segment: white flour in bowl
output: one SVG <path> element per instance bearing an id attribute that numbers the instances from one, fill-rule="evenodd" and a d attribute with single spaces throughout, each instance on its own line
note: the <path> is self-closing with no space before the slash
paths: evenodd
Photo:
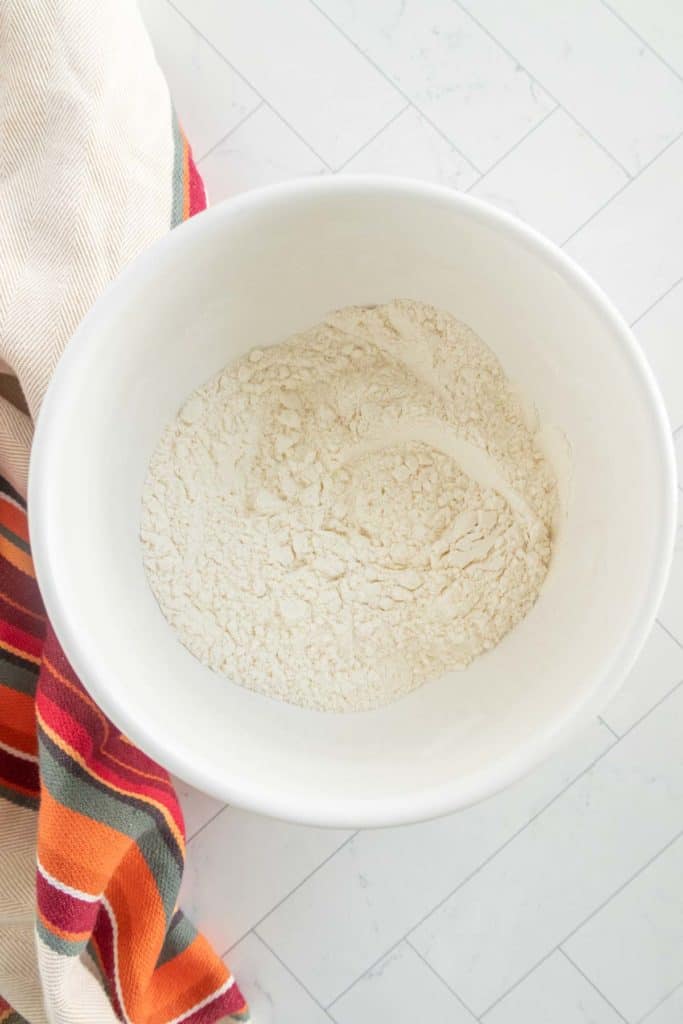
<path id="1" fill-rule="evenodd" d="M 144 492 L 141 535 L 148 578 L 162 610 L 186 647 L 205 664 L 249 688 L 306 707 L 335 711 L 371 709 L 388 703 L 447 670 L 464 666 L 499 642 L 532 608 L 547 571 L 551 550 L 551 526 L 557 500 L 556 481 L 535 440 L 535 432 L 493 353 L 471 330 L 450 315 L 420 302 L 398 300 L 377 308 L 350 307 L 330 314 L 322 323 L 272 347 L 254 351 L 230 365 L 190 397 L 165 432 L 151 460 Z"/>

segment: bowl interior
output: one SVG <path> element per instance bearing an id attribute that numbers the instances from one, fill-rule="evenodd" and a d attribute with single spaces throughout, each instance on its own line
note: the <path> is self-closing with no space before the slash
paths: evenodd
<path id="1" fill-rule="evenodd" d="M 223 205 L 174 232 L 129 269 L 88 316 L 60 365 L 41 415 L 31 481 L 31 518 L 39 578 L 58 633 L 74 666 L 103 708 L 143 748 L 186 779 L 224 799 L 283 817 L 325 824 L 378 824 L 422 818 L 463 805 L 509 781 L 541 758 L 568 724 L 597 711 L 624 677 L 651 622 L 663 583 L 671 531 L 671 456 L 656 391 L 629 334 L 597 290 L 554 249 L 516 223 L 455 194 L 410 183 L 342 180 L 281 186 Z M 387 708 L 359 714 L 335 715 L 302 710 L 255 695 L 204 668 L 181 646 L 159 611 L 145 578 L 138 537 L 141 491 L 148 459 L 161 431 L 188 393 L 250 347 L 275 343 L 340 306 L 388 301 L 409 296 L 445 308 L 474 328 L 499 356 L 509 376 L 569 441 L 573 473 L 550 573 L 534 611 L 498 647 L 465 670 L 439 679 Z"/>

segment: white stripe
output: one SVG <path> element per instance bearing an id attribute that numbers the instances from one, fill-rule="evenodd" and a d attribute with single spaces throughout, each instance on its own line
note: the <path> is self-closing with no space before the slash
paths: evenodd
<path id="1" fill-rule="evenodd" d="M 132 1024 L 132 1023 L 126 1012 L 120 981 L 118 966 L 118 928 L 116 918 L 113 910 L 103 893 L 101 900 L 109 916 L 112 928 L 113 936 L 114 980 L 119 1001 L 125 1024 Z"/>
<path id="2" fill-rule="evenodd" d="M 195 1013 L 207 1006 L 224 994 L 235 984 L 235 980 L 232 974 L 223 985 L 213 993 L 197 1004 L 180 1015 L 165 1023 L 168 1024 L 179 1024 Z"/>
<path id="3" fill-rule="evenodd" d="M 0 748 L 10 754 L 20 759 L 32 762 L 38 764 L 39 760 L 38 756 L 33 755 L 20 751 L 15 748 L 9 746 L 0 741 Z"/>
<path id="4" fill-rule="evenodd" d="M 48 872 L 37 857 L 37 867 L 42 876 L 48 883 L 59 891 L 86 902 L 95 903 L 104 898 L 101 894 L 95 895 L 83 892 L 73 888 L 55 878 Z"/>

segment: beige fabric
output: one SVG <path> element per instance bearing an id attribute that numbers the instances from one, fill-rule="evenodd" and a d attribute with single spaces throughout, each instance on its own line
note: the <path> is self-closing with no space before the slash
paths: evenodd
<path id="1" fill-rule="evenodd" d="M 36 418 L 49 378 L 72 333 L 103 288 L 133 256 L 170 228 L 173 158 L 172 115 L 166 84 L 157 65 L 133 0 L 4 0 L 0 8 L 0 335 L 0 356 L 18 376 L 32 419 Z M 25 489 L 30 423 L 1 402 L 0 407 L 0 462 L 20 490 Z"/>
<path id="2" fill-rule="evenodd" d="M 0 0 L 0 358 L 14 370 L 26 397 L 30 418 L 0 397 L 0 469 L 20 491 L 25 492 L 32 419 L 37 415 L 52 372 L 76 326 L 104 287 L 133 256 L 170 229 L 173 161 L 172 111 L 166 87 L 133 0 Z M 0 992 L 30 1023 L 103 1024 L 117 1019 L 85 963 L 59 956 L 36 939 L 34 927 L 36 814 L 0 799 Z"/>

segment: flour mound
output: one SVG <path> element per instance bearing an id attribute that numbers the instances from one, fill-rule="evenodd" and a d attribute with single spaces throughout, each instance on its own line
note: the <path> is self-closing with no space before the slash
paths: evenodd
<path id="1" fill-rule="evenodd" d="M 190 397 L 164 433 L 151 461 L 144 490 L 141 534 L 148 577 L 162 611 L 188 649 L 202 662 L 246 687 L 301 706 L 332 711 L 363 710 L 385 705 L 448 670 L 463 667 L 496 644 L 531 610 L 546 574 L 551 552 L 551 524 L 557 500 L 555 479 L 535 440 L 535 433 L 492 351 L 467 327 L 450 315 L 420 302 L 398 300 L 376 308 L 350 307 L 330 314 L 322 323 L 268 349 L 257 349 L 230 365 Z"/>

